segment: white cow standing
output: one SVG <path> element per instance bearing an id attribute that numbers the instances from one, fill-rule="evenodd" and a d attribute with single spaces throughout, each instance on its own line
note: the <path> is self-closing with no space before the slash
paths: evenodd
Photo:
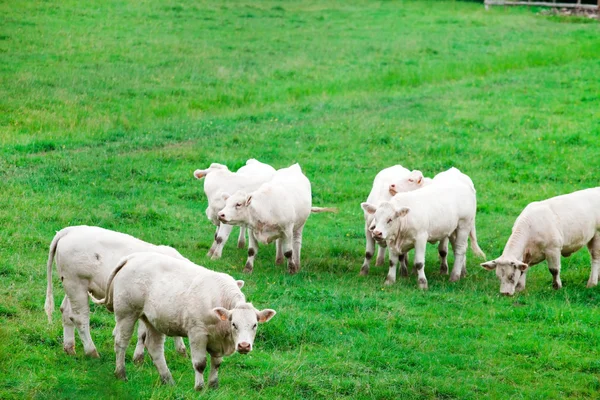
<path id="1" fill-rule="evenodd" d="M 414 266 L 418 274 L 418 283 L 420 288 L 427 289 L 428 285 L 424 270 L 426 244 L 439 242 L 438 250 L 441 258 L 441 271 L 447 270 L 446 258 L 449 240 L 452 244 L 455 258 L 450 280 L 456 281 L 466 274 L 466 250 L 469 236 L 471 240 L 471 245 L 476 254 L 485 257 L 477 243 L 475 225 L 476 203 L 476 194 L 474 186 L 470 178 L 454 167 L 435 176 L 430 184 L 418 190 L 397 194 L 388 202 L 381 203 L 379 207 L 366 203 L 362 204 L 364 211 L 375 215 L 370 229 L 376 239 L 385 240 L 390 250 L 391 264 L 385 284 L 393 284 L 396 279 L 396 267 L 399 256 L 414 248 L 415 254 Z"/>
<path id="2" fill-rule="evenodd" d="M 425 185 L 426 180 L 431 181 L 429 178 L 424 178 L 422 173 L 416 170 L 411 172 L 400 165 L 395 165 L 379 172 L 375 177 L 371 191 L 367 199 L 367 203 L 378 206 L 383 202 L 391 200 L 392 197 L 399 192 L 404 192 L 419 189 Z M 360 275 L 367 275 L 370 267 L 370 261 L 374 254 L 376 240 L 369 229 L 373 220 L 373 214 L 364 211 L 366 245 L 365 258 L 362 265 Z M 380 266 L 384 264 L 386 249 L 387 245 L 385 241 L 377 241 L 379 246 L 375 265 Z M 406 265 L 407 255 L 400 255 L 401 261 L 401 276 L 408 276 L 408 271 Z"/>
<path id="3" fill-rule="evenodd" d="M 208 169 L 202 170 L 199 169 L 194 172 L 194 176 L 198 179 L 205 178 L 204 185 L 204 190 L 208 200 L 208 206 L 206 210 L 206 214 L 208 218 L 217 228 L 213 243 L 208 253 L 211 259 L 217 259 L 221 257 L 223 248 L 234 226 L 222 223 L 218 220 L 218 212 L 226 205 L 221 193 L 233 193 L 238 190 L 252 191 L 258 188 L 262 184 L 270 180 L 275 173 L 275 169 L 269 165 L 261 162 L 255 159 L 249 159 L 243 167 L 239 168 L 237 172 L 232 172 L 224 165 L 216 163 L 212 163 Z M 241 227 L 238 242 L 238 247 L 241 248 L 245 247 L 245 227 Z"/>
<path id="4" fill-rule="evenodd" d="M 252 272 L 254 264 L 254 258 L 258 250 L 257 242 L 268 244 L 277 240 L 277 249 L 276 264 L 283 261 L 282 252 L 288 262 L 288 271 L 295 274 L 300 268 L 300 258 L 303 228 L 311 212 L 335 212 L 335 209 L 312 207 L 311 184 L 297 163 L 289 167 L 277 170 L 271 181 L 264 184 L 253 192 L 237 191 L 232 195 L 226 194 L 222 195 L 226 201 L 226 205 L 218 214 L 219 220 L 226 224 L 244 226 L 250 229 L 248 256 L 244 271 Z"/>
<path id="5" fill-rule="evenodd" d="M 51 243 L 47 264 L 47 288 L 45 304 L 45 310 L 50 323 L 54 306 L 52 279 L 52 270 L 53 260 L 56 259 L 57 268 L 65 293 L 61 306 L 64 339 L 63 346 L 65 352 L 71 355 L 75 354 L 75 328 L 77 328 L 84 347 L 85 354 L 92 357 L 100 357 L 90 335 L 89 314 L 90 314 L 88 292 L 98 298 L 105 296 L 105 284 L 108 277 L 121 258 L 134 252 L 145 251 L 152 251 L 176 258 L 186 260 L 178 251 L 171 247 L 154 245 L 135 238 L 129 235 L 92 226 L 71 226 L 58 231 Z M 134 358 L 137 362 L 144 359 L 144 345 L 145 325 L 139 324 L 138 341 Z M 176 350 L 184 355 L 187 353 L 182 338 L 175 338 Z"/>
<path id="6" fill-rule="evenodd" d="M 530 203 L 520 214 L 515 223 L 502 255 L 497 259 L 481 264 L 486 270 L 495 270 L 501 283 L 500 292 L 505 295 L 512 295 L 517 291 L 525 290 L 527 269 L 531 266 L 547 260 L 549 270 L 552 275 L 554 289 L 559 289 L 563 286 L 560 277 L 561 255 L 567 257 L 587 245 L 592 260 L 590 276 L 586 287 L 597 286 L 600 267 L 600 186 L 555 197 L 542 201 Z"/>
<path id="7" fill-rule="evenodd" d="M 259 311 L 246 301 L 241 289 L 244 281 L 237 281 L 227 274 L 212 271 L 185 260 L 181 260 L 155 253 L 134 253 L 121 260 L 108 279 L 106 289 L 106 298 L 96 302 L 105 303 L 108 310 L 115 313 L 116 325 L 114 331 L 116 359 L 115 377 L 125 380 L 125 353 L 133 331 L 135 322 L 140 318 L 147 326 L 146 345 L 163 383 L 174 383 L 164 357 L 164 336 L 188 336 L 192 361 L 195 372 L 195 390 L 201 390 L 204 386 L 203 374 L 207 364 L 207 352 L 210 356 L 209 386 L 218 387 L 218 370 L 223 358 L 237 351 L 242 354 L 248 354 L 252 349 L 258 323 L 269 321 L 276 313 L 272 308 Z"/>

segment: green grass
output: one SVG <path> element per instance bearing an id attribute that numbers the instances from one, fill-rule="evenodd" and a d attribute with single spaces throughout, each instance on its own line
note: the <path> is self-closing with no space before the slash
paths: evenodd
<path id="1" fill-rule="evenodd" d="M 220 372 L 221 389 L 201 394 L 206 398 L 594 398 L 600 390 L 600 288 L 586 289 L 590 257 L 584 250 L 563 261 L 563 290 L 553 292 L 545 263 L 531 269 L 526 292 L 513 298 L 499 297 L 497 277 L 478 267 L 479 260 L 468 254 L 468 278 L 452 284 L 438 274 L 435 247 L 428 248 L 426 267 L 430 290 L 419 292 L 415 279 L 400 279 L 394 287 L 382 286 L 388 268 L 372 268 L 369 277 L 358 277 L 364 251 L 361 203 L 366 198 L 377 171 L 396 162 L 432 175 L 454 165 L 472 177 L 478 191 L 478 241 L 490 258 L 500 254 L 517 214 L 531 201 L 598 185 L 600 165 L 600 29 L 598 23 L 537 15 L 527 9 L 495 8 L 486 12 L 481 4 L 469 2 L 361 1 L 234 1 L 230 2 L 120 1 L 4 1 L 0 6 L 0 398 L 194 398 L 192 362 L 176 355 L 171 341 L 167 342 L 167 361 L 178 385 L 164 388 L 149 358 L 141 368 L 127 360 L 129 383 L 115 380 L 112 344 L 113 316 L 104 309 L 92 307 L 92 335 L 103 358 L 94 361 L 83 356 L 79 340 L 75 358 L 63 353 L 59 312 L 49 326 L 43 311 L 47 249 L 55 231 L 67 225 L 88 224 L 126 232 L 150 242 L 173 245 L 194 262 L 245 280 L 244 292 L 256 306 L 275 308 L 279 315 L 261 328 L 251 355 L 226 357 Z M 302 272 L 292 277 L 274 263 L 274 248 L 261 246 L 252 276 L 241 273 L 246 255 L 230 240 L 220 261 L 206 258 L 214 229 L 204 216 L 206 198 L 192 171 L 217 161 L 236 169 L 252 156 L 279 168 L 298 161 L 312 182 L 314 205 L 339 207 L 338 215 L 312 215 L 305 230 Z M 55 274 L 55 299 L 58 304 L 63 292 Z"/>

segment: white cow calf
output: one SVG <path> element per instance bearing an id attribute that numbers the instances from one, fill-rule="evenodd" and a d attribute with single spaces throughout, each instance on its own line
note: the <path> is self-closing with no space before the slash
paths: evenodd
<path id="1" fill-rule="evenodd" d="M 561 255 L 567 257 L 587 245 L 592 260 L 591 271 L 587 287 L 597 286 L 600 267 L 600 186 L 555 197 L 542 201 L 530 203 L 521 213 L 515 222 L 510 236 L 501 256 L 494 260 L 481 264 L 486 270 L 495 270 L 501 283 L 500 292 L 505 295 L 512 295 L 517 291 L 525 290 L 526 274 L 529 267 L 547 259 L 549 271 L 552 275 L 554 289 L 559 289 L 563 286 L 560 277 Z"/>
<path id="2" fill-rule="evenodd" d="M 115 313 L 116 325 L 114 331 L 116 359 L 115 376 L 126 381 L 125 364 L 125 353 L 137 320 L 141 319 L 147 325 L 146 345 L 163 383 L 174 383 L 164 357 L 164 336 L 188 336 L 193 366 L 195 373 L 195 390 L 201 390 L 204 386 L 203 374 L 207 364 L 207 352 L 210 356 L 209 386 L 218 387 L 218 370 L 223 358 L 236 351 L 242 354 L 248 354 L 252 349 L 258 323 L 269 321 L 276 313 L 272 308 L 259 311 L 246 301 L 241 289 L 244 281 L 236 281 L 229 275 L 212 271 L 185 260 L 181 260 L 155 253 L 134 253 L 121 260 L 108 279 L 104 302 L 107 308 Z"/>
<path id="3" fill-rule="evenodd" d="M 250 228 L 248 256 L 244 271 L 252 272 L 254 264 L 254 258 L 258 250 L 257 242 L 268 244 L 277 240 L 277 250 L 276 263 L 282 262 L 281 252 L 287 258 L 289 273 L 296 273 L 300 268 L 300 258 L 303 228 L 311 212 L 334 212 L 335 209 L 312 207 L 311 184 L 297 163 L 290 167 L 277 170 L 272 180 L 264 184 L 254 192 L 248 194 L 244 191 L 238 191 L 232 195 L 224 194 L 226 205 L 218 214 L 220 221 L 227 224 L 243 226 Z"/>
<path id="4" fill-rule="evenodd" d="M 75 355 L 75 328 L 77 328 L 84 347 L 85 354 L 94 357 L 100 357 L 90 335 L 88 292 L 97 298 L 105 296 L 105 283 L 112 270 L 121 258 L 134 252 L 145 251 L 153 251 L 179 259 L 186 260 L 176 249 L 166 246 L 157 246 L 135 238 L 129 235 L 92 226 L 72 226 L 60 230 L 51 242 L 47 266 L 47 288 L 45 304 L 45 310 L 50 323 L 54 306 L 52 279 L 52 270 L 53 260 L 56 259 L 57 268 L 65 293 L 61 306 L 64 342 L 63 347 L 68 354 Z M 136 361 L 143 361 L 144 351 L 143 340 L 146 326 L 139 324 L 138 343 L 135 354 Z M 182 338 L 175 338 L 177 351 L 185 355 L 186 351 Z"/>
<path id="5" fill-rule="evenodd" d="M 225 205 L 225 201 L 223 200 L 222 193 L 233 193 L 238 190 L 252 191 L 258 188 L 262 184 L 270 180 L 275 172 L 274 168 L 267 164 L 262 163 L 255 159 L 248 159 L 245 166 L 240 168 L 237 172 L 232 172 L 224 165 L 216 163 L 212 163 L 208 169 L 202 170 L 199 169 L 194 172 L 194 176 L 198 179 L 205 178 L 204 183 L 204 190 L 208 200 L 208 206 L 206 210 L 206 214 L 209 220 L 217 227 L 213 243 L 208 253 L 212 259 L 217 259 L 221 257 L 223 248 L 228 239 L 233 227 L 232 225 L 225 224 L 220 222 L 217 214 Z M 241 248 L 245 247 L 245 227 L 241 227 L 238 242 L 238 247 Z"/>
<path id="6" fill-rule="evenodd" d="M 471 245 L 476 254 L 485 257 L 477 243 L 475 225 L 476 203 L 475 189 L 470 178 L 454 167 L 435 176 L 431 183 L 422 189 L 398 194 L 389 202 L 383 202 L 379 207 L 366 203 L 362 204 L 364 211 L 375 215 L 370 229 L 376 239 L 385 240 L 390 250 L 390 268 L 385 284 L 393 284 L 396 279 L 396 267 L 399 255 L 404 254 L 414 247 L 415 253 L 414 266 L 418 274 L 418 283 L 420 288 L 427 289 L 428 285 L 424 270 L 426 243 L 440 242 L 438 249 L 442 262 L 441 269 L 443 273 L 449 240 L 452 244 L 455 258 L 450 280 L 455 281 L 466 274 L 466 250 L 469 236 L 471 240 Z"/>

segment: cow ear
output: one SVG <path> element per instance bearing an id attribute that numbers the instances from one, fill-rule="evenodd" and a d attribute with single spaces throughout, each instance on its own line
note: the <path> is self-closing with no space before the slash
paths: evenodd
<path id="1" fill-rule="evenodd" d="M 250 204 L 252 199 L 252 195 L 251 194 L 247 196 L 245 204 L 247 206 L 251 205 Z"/>
<path id="2" fill-rule="evenodd" d="M 364 202 L 362 203 L 361 204 L 362 209 L 369 214 L 375 214 L 377 208 L 374 205 Z"/>
<path id="3" fill-rule="evenodd" d="M 222 307 L 217 307 L 212 310 L 215 314 L 221 321 L 225 321 L 229 320 L 231 313 L 226 309 Z"/>
<path id="4" fill-rule="evenodd" d="M 208 170 L 202 170 L 198 169 L 194 171 L 194 177 L 198 179 L 202 179 L 204 177 L 208 174 Z"/>
<path id="5" fill-rule="evenodd" d="M 514 266 L 514 267 L 519 269 L 521 272 L 525 272 L 528 269 L 529 265 L 525 263 L 518 261 L 510 263 Z"/>
<path id="6" fill-rule="evenodd" d="M 272 309 L 265 309 L 261 311 L 257 311 L 257 314 L 258 322 L 263 323 L 269 321 L 276 313 L 276 311 Z"/>
<path id="7" fill-rule="evenodd" d="M 402 209 L 397 210 L 396 209 L 395 216 L 399 218 L 402 217 L 406 216 L 409 213 L 410 209 L 411 208 L 405 207 L 400 208 Z"/>
<path id="8" fill-rule="evenodd" d="M 226 192 L 222 192 L 221 195 L 222 199 L 226 201 L 230 196 L 230 194 Z"/>
<path id="9" fill-rule="evenodd" d="M 240 289 L 244 286 L 245 282 L 242 280 L 236 280 L 236 283 L 239 289 L 240 287 Z"/>
<path id="10" fill-rule="evenodd" d="M 489 271 L 492 271 L 496 269 L 497 264 L 495 260 L 491 260 L 493 261 L 490 261 L 483 263 L 480 264 L 483 268 Z"/>

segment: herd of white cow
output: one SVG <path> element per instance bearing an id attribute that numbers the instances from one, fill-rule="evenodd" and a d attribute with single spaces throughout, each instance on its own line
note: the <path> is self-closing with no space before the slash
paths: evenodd
<path id="1" fill-rule="evenodd" d="M 54 306 L 52 287 L 52 266 L 55 259 L 65 294 L 61 306 L 65 352 L 75 354 L 75 328 L 79 332 L 85 355 L 100 357 L 90 335 L 89 312 L 89 297 L 115 314 L 116 325 L 113 332 L 116 357 L 116 377 L 125 379 L 125 352 L 137 321 L 139 321 L 134 361 L 141 362 L 147 349 L 164 383 L 172 383 L 173 379 L 165 361 L 164 344 L 165 336 L 174 336 L 176 350 L 185 355 L 187 350 L 181 337 L 188 337 L 197 391 L 204 387 L 203 374 L 210 354 L 209 386 L 218 387 L 218 370 L 223 357 L 236 351 L 245 354 L 251 352 L 258 324 L 269 321 L 276 313 L 273 309 L 259 310 L 247 302 L 241 290 L 245 282 L 194 264 L 172 247 L 154 245 L 125 234 L 91 226 L 72 226 L 58 231 L 51 243 L 47 267 L 47 288 L 45 310 L 50 322 Z M 412 171 L 397 165 L 378 172 L 366 202 L 361 204 L 365 220 L 366 251 L 360 274 L 367 274 L 377 243 L 376 265 L 382 265 L 388 248 L 390 265 L 385 284 L 394 284 L 399 263 L 401 275 L 408 276 L 408 252 L 414 248 L 414 270 L 420 288 L 427 289 L 428 285 L 424 267 L 426 243 L 438 243 L 441 274 L 448 274 L 448 243 L 452 245 L 455 260 L 449 279 L 455 281 L 466 275 L 466 253 L 468 240 L 475 255 L 486 258 L 477 243 L 475 221 L 477 204 L 475 187 L 471 179 L 454 167 L 429 179 L 417 170 Z M 214 259 L 221 257 L 224 246 L 234 226 L 241 227 L 237 247 L 245 247 L 246 231 L 248 236 L 248 256 L 244 271 L 252 272 L 259 242 L 266 244 L 276 241 L 276 264 L 287 262 L 289 273 L 299 271 L 303 229 L 310 213 L 337 211 L 331 208 L 312 207 L 311 184 L 298 164 L 277 170 L 252 158 L 236 172 L 230 171 L 225 165 L 214 163 L 207 169 L 194 171 L 194 177 L 204 180 L 204 190 L 208 200 L 207 217 L 216 227 L 214 241 L 207 255 Z M 600 186 L 529 204 L 517 219 L 502 255 L 497 259 L 481 264 L 484 268 L 495 271 L 501 283 L 500 292 L 509 296 L 524 289 L 528 267 L 547 259 L 555 290 L 561 288 L 560 259 L 587 245 L 593 262 L 587 287 L 597 286 L 600 264 Z"/>

